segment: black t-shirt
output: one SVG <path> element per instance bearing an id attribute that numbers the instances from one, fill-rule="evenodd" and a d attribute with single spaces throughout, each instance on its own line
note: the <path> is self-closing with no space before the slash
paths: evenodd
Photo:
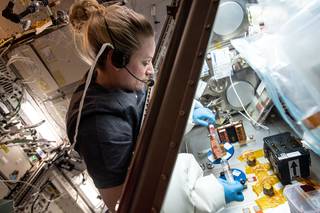
<path id="1" fill-rule="evenodd" d="M 107 188 L 120 185 L 124 182 L 129 164 L 131 159 L 132 153 L 140 128 L 140 123 L 142 116 L 145 98 L 145 92 L 141 91 L 136 92 L 120 90 L 108 90 L 97 84 L 92 82 L 88 88 L 83 107 L 75 149 L 83 158 L 87 166 L 88 172 L 92 178 L 97 188 Z M 84 88 L 84 83 L 77 88 L 72 97 L 67 114 L 67 133 L 70 141 L 73 142 L 73 140 L 78 112 L 79 105 Z"/>

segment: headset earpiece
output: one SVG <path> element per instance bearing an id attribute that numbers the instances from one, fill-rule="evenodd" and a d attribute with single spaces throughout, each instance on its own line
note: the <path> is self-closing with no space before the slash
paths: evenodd
<path id="1" fill-rule="evenodd" d="M 123 68 L 127 66 L 129 62 L 130 57 L 128 55 L 117 49 L 114 49 L 111 57 L 112 63 L 116 68 Z"/>
<path id="2" fill-rule="evenodd" d="M 130 55 L 129 55 L 122 51 L 117 48 L 115 44 L 116 44 L 113 37 L 112 32 L 109 28 L 109 26 L 106 20 L 105 19 L 106 28 L 109 36 L 111 40 L 111 42 L 113 46 L 113 50 L 112 54 L 111 59 L 112 64 L 117 68 L 125 68 L 128 64 L 130 59 Z"/>

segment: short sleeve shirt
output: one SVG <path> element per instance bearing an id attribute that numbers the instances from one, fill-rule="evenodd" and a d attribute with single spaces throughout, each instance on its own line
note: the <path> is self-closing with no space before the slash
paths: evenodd
<path id="1" fill-rule="evenodd" d="M 91 176 L 97 188 L 107 188 L 120 185 L 124 182 L 140 127 L 140 123 L 142 116 L 145 99 L 145 91 L 108 90 L 97 84 L 92 82 L 89 87 L 84 102 L 75 149 L 83 158 L 86 164 L 89 175 Z M 67 133 L 70 141 L 73 142 L 73 139 L 78 111 L 80 100 L 83 93 L 84 85 L 82 84 L 77 89 L 72 96 L 67 115 Z"/>

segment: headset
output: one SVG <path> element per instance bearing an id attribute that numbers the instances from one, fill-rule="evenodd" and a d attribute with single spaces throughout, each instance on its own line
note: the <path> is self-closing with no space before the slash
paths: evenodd
<path id="1" fill-rule="evenodd" d="M 129 63 L 130 59 L 130 55 L 127 54 L 118 48 L 117 47 L 115 44 L 115 41 L 112 34 L 113 34 L 109 27 L 109 26 L 106 20 L 105 21 L 106 28 L 112 44 L 113 46 L 113 52 L 111 57 L 111 61 L 113 65 L 117 68 L 125 68 Z"/>
<path id="2" fill-rule="evenodd" d="M 133 77 L 137 80 L 141 82 L 146 84 L 147 86 L 152 87 L 154 84 L 155 83 L 153 79 L 144 80 L 139 78 L 130 71 L 127 67 L 127 66 L 129 63 L 130 59 L 130 55 L 127 54 L 116 47 L 115 42 L 115 41 L 112 34 L 113 34 L 109 27 L 108 23 L 107 22 L 105 18 L 105 22 L 106 28 L 112 44 L 113 46 L 113 52 L 111 57 L 111 61 L 112 63 L 115 67 L 120 69 L 123 68 Z"/>

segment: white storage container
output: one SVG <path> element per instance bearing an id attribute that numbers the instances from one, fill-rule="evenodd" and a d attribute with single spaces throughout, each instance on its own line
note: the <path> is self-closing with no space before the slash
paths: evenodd
<path id="1" fill-rule="evenodd" d="M 320 213 L 320 191 L 316 189 L 311 189 L 314 187 L 307 185 L 296 184 L 294 185 L 287 185 L 284 190 L 284 196 L 287 198 L 291 213 Z"/>

